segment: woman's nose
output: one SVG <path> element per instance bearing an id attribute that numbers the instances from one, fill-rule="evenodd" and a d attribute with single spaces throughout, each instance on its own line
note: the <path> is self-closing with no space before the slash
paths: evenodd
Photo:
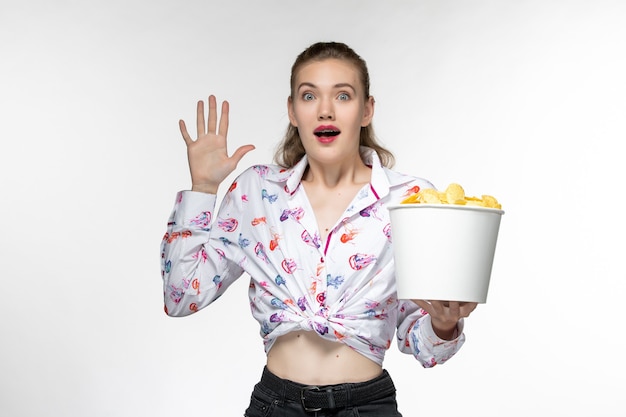
<path id="1" fill-rule="evenodd" d="M 321 100 L 320 106 L 318 110 L 318 119 L 321 120 L 330 120 L 334 119 L 334 111 L 332 107 L 332 104 L 325 100 Z"/>

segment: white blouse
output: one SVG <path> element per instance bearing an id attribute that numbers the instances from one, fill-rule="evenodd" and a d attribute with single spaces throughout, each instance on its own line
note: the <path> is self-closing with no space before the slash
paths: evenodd
<path id="1" fill-rule="evenodd" d="M 174 316 L 188 315 L 208 306 L 244 273 L 250 276 L 249 297 L 252 315 L 258 321 L 266 353 L 278 336 L 297 330 L 315 331 L 322 338 L 343 343 L 381 365 L 395 332 L 401 352 L 413 354 L 425 368 L 444 362 L 459 350 L 464 341 L 463 321 L 459 322 L 458 337 L 451 341 L 442 340 L 433 332 L 429 315 L 410 300 L 398 300 L 396 296 L 392 235 L 387 205 L 396 203 L 421 188 L 435 188 L 424 179 L 403 175 L 383 167 L 374 151 L 363 147 L 363 159 L 372 170 L 371 183 L 362 188 L 329 234 L 325 242 L 321 241 L 313 210 L 301 184 L 301 178 L 308 164 L 306 156 L 292 169 L 284 169 L 274 165 L 256 165 L 246 170 L 232 184 L 216 214 L 216 195 L 186 191 L 179 192 L 162 242 L 161 262 L 166 314 Z M 228 310 L 229 305 L 222 305 L 221 310 Z"/>

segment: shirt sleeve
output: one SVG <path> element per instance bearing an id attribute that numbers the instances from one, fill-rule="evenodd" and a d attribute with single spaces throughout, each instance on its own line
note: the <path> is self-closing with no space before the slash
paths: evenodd
<path id="1" fill-rule="evenodd" d="M 228 247 L 231 243 L 220 240 L 217 233 L 212 233 L 212 223 L 215 216 L 216 195 L 183 190 L 177 194 L 175 204 L 167 225 L 167 229 L 161 244 L 161 272 L 163 280 L 165 311 L 169 316 L 186 316 L 204 308 L 215 300 L 238 278 L 243 274 L 243 268 L 228 259 Z M 222 206 L 233 205 L 231 199 L 226 199 Z"/>
<path id="2" fill-rule="evenodd" d="M 411 354 L 421 363 L 423 367 L 428 368 L 444 363 L 458 352 L 465 340 L 465 336 L 463 333 L 464 321 L 462 318 L 457 325 L 456 334 L 456 338 L 452 340 L 443 340 L 436 335 L 432 327 L 430 315 L 410 300 L 399 300 L 399 306 L 400 310 L 399 314 L 397 334 L 398 346 L 401 352 Z"/>

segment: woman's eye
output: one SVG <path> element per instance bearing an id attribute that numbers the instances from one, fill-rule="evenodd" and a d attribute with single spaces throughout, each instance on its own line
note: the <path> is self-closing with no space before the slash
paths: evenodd
<path id="1" fill-rule="evenodd" d="M 347 93 L 341 93 L 338 97 L 338 99 L 343 101 L 344 100 L 349 100 L 350 97 L 349 96 Z"/>
<path id="2" fill-rule="evenodd" d="M 304 99 L 302 100 L 309 101 L 314 99 L 314 98 L 313 94 L 309 93 L 304 93 L 302 97 Z"/>

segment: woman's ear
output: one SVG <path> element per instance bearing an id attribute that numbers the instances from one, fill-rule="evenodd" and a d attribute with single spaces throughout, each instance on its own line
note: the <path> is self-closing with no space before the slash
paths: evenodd
<path id="1" fill-rule="evenodd" d="M 292 126 L 297 127 L 297 122 L 294 113 L 293 105 L 294 107 L 293 101 L 291 96 L 289 96 L 287 100 L 288 114 L 289 119 Z"/>
<path id="2" fill-rule="evenodd" d="M 374 96 L 369 96 L 365 103 L 364 111 L 361 126 L 364 127 L 368 126 L 372 121 L 374 113 L 375 101 L 373 97 Z"/>

